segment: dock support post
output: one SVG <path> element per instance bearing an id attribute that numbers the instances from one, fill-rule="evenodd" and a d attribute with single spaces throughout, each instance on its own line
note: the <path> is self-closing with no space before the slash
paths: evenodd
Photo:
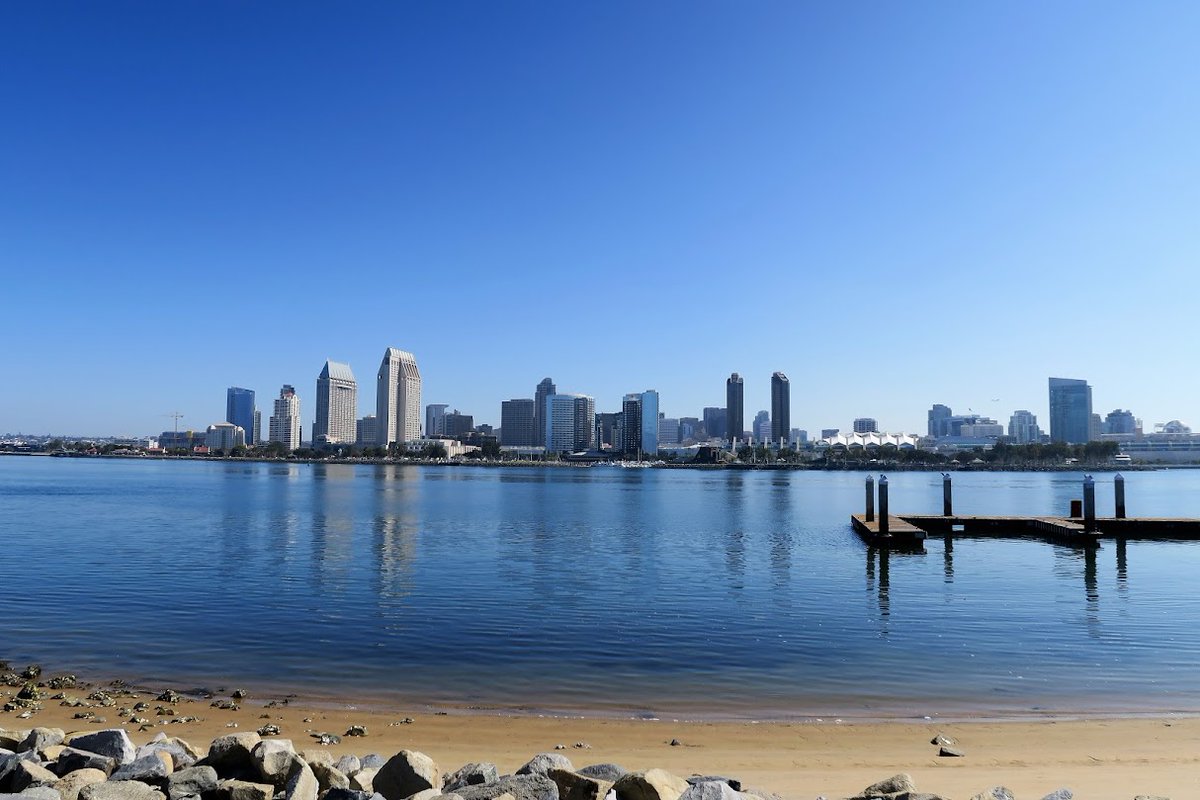
<path id="1" fill-rule="evenodd" d="M 1126 516 L 1125 491 L 1125 482 L 1123 476 L 1118 472 L 1114 478 L 1115 506 L 1115 517 L 1123 520 Z"/>
<path id="2" fill-rule="evenodd" d="M 873 476 L 869 475 L 866 479 L 865 490 L 865 521 L 868 522 L 874 521 L 875 515 L 875 500 L 874 495 L 875 489 Z"/>
<path id="3" fill-rule="evenodd" d="M 952 487 L 950 473 L 943 473 L 943 515 L 948 517 L 953 515 L 952 506 Z"/>
<path id="4" fill-rule="evenodd" d="M 878 530 L 881 535 L 888 535 L 889 532 L 888 527 L 889 516 L 888 505 L 888 480 L 885 475 L 881 475 L 878 486 L 879 496 L 879 519 Z"/>
<path id="5" fill-rule="evenodd" d="M 1085 530 L 1089 532 L 1095 530 L 1095 484 L 1092 475 L 1086 475 L 1084 479 L 1083 488 L 1084 496 L 1083 500 L 1084 510 L 1084 522 Z"/>

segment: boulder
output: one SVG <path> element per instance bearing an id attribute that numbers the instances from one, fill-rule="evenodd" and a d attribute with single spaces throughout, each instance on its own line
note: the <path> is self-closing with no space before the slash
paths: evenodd
<path id="1" fill-rule="evenodd" d="M 308 762 L 317 780 L 321 791 L 326 791 L 331 788 L 350 789 L 349 778 L 343 773 L 330 764 Z"/>
<path id="2" fill-rule="evenodd" d="M 618 800 L 677 800 L 690 785 L 683 779 L 662 769 L 652 769 L 645 772 L 627 773 L 612 786 Z"/>
<path id="3" fill-rule="evenodd" d="M 337 760 L 333 766 L 348 777 L 353 775 L 359 771 L 362 767 L 360 760 L 355 755 L 343 755 Z"/>
<path id="4" fill-rule="evenodd" d="M 1072 800 L 1073 796 L 1073 792 L 1067 788 L 1061 788 L 1044 796 L 1041 800 Z"/>
<path id="5" fill-rule="evenodd" d="M 958 748 L 947 746 L 943 746 L 939 748 L 939 757 L 964 757 L 966 752 Z"/>
<path id="6" fill-rule="evenodd" d="M 496 765 L 489 762 L 473 762 L 465 765 L 444 779 L 443 789 L 448 792 L 464 786 L 485 784 L 499 780 L 499 773 Z"/>
<path id="7" fill-rule="evenodd" d="M 211 742 L 208 753 L 199 763 L 211 766 L 223 777 L 241 774 L 256 769 L 253 754 L 254 749 L 263 739 L 255 732 L 241 732 L 215 738 Z"/>
<path id="8" fill-rule="evenodd" d="M 28 788 L 14 796 L 22 800 L 62 800 L 61 795 L 53 786 L 47 785 L 41 785 Z"/>
<path id="9" fill-rule="evenodd" d="M 293 760 L 299 758 L 291 741 L 287 739 L 264 739 L 257 744 L 252 752 L 252 757 L 259 774 L 263 781 L 271 783 L 277 787 L 282 787 L 287 781 L 290 775 Z"/>
<path id="10" fill-rule="evenodd" d="M 402 750 L 390 759 L 375 775 L 372 781 L 373 790 L 383 795 L 386 800 L 403 800 L 418 792 L 434 788 L 441 789 L 442 785 L 441 775 L 435 763 L 429 756 L 416 751 Z"/>
<path id="11" fill-rule="evenodd" d="M 0 749 L 16 752 L 20 744 L 28 735 L 30 731 L 8 730 L 0 728 Z"/>
<path id="12" fill-rule="evenodd" d="M 184 796 L 197 795 L 203 795 L 216 791 L 218 784 L 218 778 L 216 770 L 212 767 L 206 765 L 186 767 L 176 771 L 169 776 L 167 782 L 167 793 L 169 800 L 181 800 Z"/>
<path id="13" fill-rule="evenodd" d="M 60 743 L 55 745 L 49 745 L 36 751 L 43 762 L 56 762 L 61 755 L 67 748 Z"/>
<path id="14" fill-rule="evenodd" d="M 603 800 L 613 786 L 613 782 L 576 773 L 571 771 L 553 768 L 546 774 L 557 786 L 560 800 Z"/>
<path id="15" fill-rule="evenodd" d="M 74 749 L 83 750 L 114 759 L 120 766 L 133 761 L 136 756 L 136 749 L 125 730 L 121 729 L 107 729 L 90 733 L 79 734 L 71 737 L 67 741 L 68 746 Z"/>
<path id="16" fill-rule="evenodd" d="M 361 766 L 364 768 L 380 769 L 387 762 L 381 755 L 372 753 L 362 757 L 361 760 Z"/>
<path id="17" fill-rule="evenodd" d="M 48 769 L 33 761 L 17 759 L 9 777 L 9 784 L 13 792 L 22 792 L 27 788 L 47 785 L 51 785 L 58 780 L 58 776 Z"/>
<path id="18" fill-rule="evenodd" d="M 1133 800 L 1170 800 L 1167 797 L 1158 795 L 1137 795 Z"/>
<path id="19" fill-rule="evenodd" d="M 323 796 L 322 800 L 369 800 L 376 795 L 368 792 L 351 789 L 329 789 Z"/>
<path id="20" fill-rule="evenodd" d="M 372 768 L 364 767 L 349 777 L 350 789 L 365 792 L 369 794 L 375 794 L 373 782 L 375 777 L 378 772 L 378 768 Z"/>
<path id="21" fill-rule="evenodd" d="M 511 800 L 559 800 L 557 785 L 546 775 L 515 775 L 503 777 L 491 783 L 461 787 L 453 792 L 465 800 L 499 800 L 506 794 L 511 796 Z"/>
<path id="22" fill-rule="evenodd" d="M 198 752 L 188 743 L 181 739 L 166 736 L 160 732 L 154 739 L 137 750 L 136 757 L 140 758 L 151 753 L 162 751 L 170 754 L 175 769 L 179 770 L 193 766 L 200 757 Z"/>
<path id="23" fill-rule="evenodd" d="M 696 775 L 685 779 L 690 786 L 706 782 L 721 782 L 726 784 L 736 791 L 742 791 L 742 782 L 737 779 L 714 775 L 702 776 Z"/>
<path id="24" fill-rule="evenodd" d="M 515 774 L 522 775 L 540 774 L 545 775 L 552 769 L 559 769 L 574 773 L 574 768 L 570 760 L 564 756 L 556 753 L 542 753 L 537 755 L 517 770 Z"/>
<path id="25" fill-rule="evenodd" d="M 614 783 L 629 772 L 618 764 L 608 763 L 603 763 L 601 764 L 590 765 L 577 770 L 578 774 L 609 781 Z"/>
<path id="26" fill-rule="evenodd" d="M 240 780 L 232 779 L 219 782 L 215 795 L 218 800 L 272 800 L 274 793 L 274 785 Z"/>
<path id="27" fill-rule="evenodd" d="M 63 800 L 78 800 L 79 793 L 85 786 L 106 781 L 109 775 L 100 769 L 85 768 L 73 771 L 65 776 L 60 778 L 52 785 L 57 790 Z"/>
<path id="28" fill-rule="evenodd" d="M 56 728 L 34 727 L 16 749 L 20 751 L 39 751 L 51 745 L 59 745 L 64 741 L 65 735 L 61 729 Z"/>
<path id="29" fill-rule="evenodd" d="M 82 788 L 79 794 L 79 800 L 165 800 L 164 794 L 147 784 L 137 781 L 106 781 L 108 782 L 90 784 Z"/>
<path id="30" fill-rule="evenodd" d="M 320 790 L 320 786 L 312 770 L 305 761 L 297 755 L 292 758 L 291 766 L 285 783 L 283 787 L 283 794 L 286 800 L 317 800 Z"/>
<path id="31" fill-rule="evenodd" d="M 722 780 L 713 780 L 711 781 L 703 781 L 692 784 L 680 795 L 680 800 L 740 800 L 741 795 L 726 782 Z"/>
<path id="32" fill-rule="evenodd" d="M 334 766 L 334 757 L 330 751 L 322 749 L 307 749 L 299 752 L 300 757 L 314 769 L 317 765 Z"/>
<path id="33" fill-rule="evenodd" d="M 897 800 L 899 795 L 917 791 L 911 777 L 906 773 L 901 773 L 889 778 L 878 782 L 869 786 L 860 793 L 859 798 L 885 798 L 885 800 Z"/>
<path id="34" fill-rule="evenodd" d="M 56 765 L 56 771 L 61 777 L 78 770 L 93 769 L 102 771 L 108 777 L 117 767 L 117 761 L 113 758 L 70 747 L 66 747 L 59 755 Z"/>
<path id="35" fill-rule="evenodd" d="M 1001 786 L 993 787 L 972 797 L 971 800 L 1015 800 L 1013 793 L 1008 788 Z"/>
<path id="36" fill-rule="evenodd" d="M 173 772 L 173 765 L 170 755 L 164 752 L 153 752 L 118 768 L 112 775 L 110 780 L 117 781 L 138 781 L 149 784 L 161 789 L 165 789 L 169 775 Z"/>

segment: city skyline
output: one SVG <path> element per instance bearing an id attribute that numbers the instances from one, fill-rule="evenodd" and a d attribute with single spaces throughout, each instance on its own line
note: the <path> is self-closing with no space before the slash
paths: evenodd
<path id="1" fill-rule="evenodd" d="M 744 376 L 746 418 L 770 406 L 770 374 L 791 378 L 791 426 L 814 431 L 873 416 L 884 430 L 922 432 L 931 402 L 1005 421 L 1025 409 L 1049 426 L 1046 376 L 1080 375 L 1094 388 L 1094 409 L 1129 408 L 1147 423 L 1199 420 L 1200 375 L 1177 366 L 1191 362 L 1190 298 L 1200 289 L 1194 219 L 1200 175 L 1200 69 L 1191 52 L 1200 8 L 1186 4 L 843 7 L 607 4 L 601 7 L 356 7 L 353 11 L 215 2 L 200 16 L 178 7 L 109 6 L 62 14 L 33 3 L 0 9 L 0 63 L 12 124 L 0 132 L 0 270 L 4 301 L 0 371 L 14 379 L 0 393 L 0 429 L 33 434 L 138 435 L 171 428 L 173 412 L 193 431 L 223 420 L 217 393 L 232 385 L 256 390 L 265 421 L 279 385 L 298 386 L 306 434 L 314 420 L 313 373 L 329 357 L 368 376 L 389 341 L 419 355 L 426 402 L 444 402 L 498 426 L 502 399 L 525 397 L 543 375 L 612 412 L 630 389 L 654 386 L 671 418 L 725 405 L 721 384 L 732 370 Z M 314 305 L 306 292 L 334 275 L 373 290 Z M 236 287 L 226 302 L 200 302 L 215 284 Z"/>

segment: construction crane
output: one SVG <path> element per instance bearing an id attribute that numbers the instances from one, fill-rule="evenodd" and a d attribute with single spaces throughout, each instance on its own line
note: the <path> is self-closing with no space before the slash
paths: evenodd
<path id="1" fill-rule="evenodd" d="M 176 411 L 174 412 L 170 412 L 161 416 L 169 417 L 173 418 L 174 422 L 174 432 L 178 434 L 178 421 L 185 416 L 180 412 Z"/>

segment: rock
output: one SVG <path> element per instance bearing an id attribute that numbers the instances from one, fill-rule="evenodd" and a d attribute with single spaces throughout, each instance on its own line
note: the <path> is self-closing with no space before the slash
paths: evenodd
<path id="1" fill-rule="evenodd" d="M 331 764 L 308 762 L 317 780 L 321 791 L 326 791 L 331 788 L 350 789 L 349 778 Z"/>
<path id="2" fill-rule="evenodd" d="M 323 796 L 322 800 L 369 800 L 376 795 L 369 792 L 351 789 L 331 789 Z M 383 797 L 379 795 L 376 797 Z"/>
<path id="3" fill-rule="evenodd" d="M 1171 800 L 1168 798 L 1163 796 L 1155 795 L 1137 795 L 1133 800 Z"/>
<path id="4" fill-rule="evenodd" d="M 972 797 L 971 800 L 1015 800 L 1013 793 L 1008 788 L 1001 786 L 993 787 Z"/>
<path id="5" fill-rule="evenodd" d="M 286 800 L 317 800 L 320 790 L 320 786 L 311 768 L 298 756 L 293 756 L 288 776 L 283 788 L 283 793 Z"/>
<path id="6" fill-rule="evenodd" d="M 299 758 L 291 741 L 287 739 L 264 739 L 257 744 L 251 754 L 260 775 L 264 782 L 268 782 L 278 787 L 282 787 L 289 779 L 293 760 Z"/>
<path id="7" fill-rule="evenodd" d="M 152 741 L 139 748 L 135 756 L 139 758 L 157 752 L 165 752 L 171 756 L 175 771 L 194 766 L 199 758 L 199 753 L 187 742 L 178 738 L 168 737 L 160 732 Z"/>
<path id="8" fill-rule="evenodd" d="M 93 769 L 102 771 L 108 777 L 117 767 L 117 761 L 113 758 L 70 747 L 66 747 L 60 754 L 56 763 L 56 771 L 61 777 L 78 770 Z"/>
<path id="9" fill-rule="evenodd" d="M 21 800 L 62 800 L 61 795 L 53 786 L 47 785 L 30 787 L 18 794 L 13 796 Z"/>
<path id="10" fill-rule="evenodd" d="M 322 749 L 306 749 L 299 752 L 299 756 L 312 768 L 318 765 L 333 766 L 334 760 L 332 753 L 330 751 Z"/>
<path id="11" fill-rule="evenodd" d="M 465 800 L 501 800 L 505 795 L 509 795 L 509 800 L 559 800 L 557 786 L 547 775 L 514 775 L 503 777 L 492 783 L 467 786 L 458 789 L 454 792 Z"/>
<path id="12" fill-rule="evenodd" d="M 6 792 L 10 789 L 11 779 L 14 772 L 21 763 L 29 761 L 37 763 L 37 755 L 31 752 L 17 753 L 10 752 L 5 755 L 0 755 L 0 792 Z"/>
<path id="13" fill-rule="evenodd" d="M 669 743 L 670 746 L 675 747 L 681 746 L 683 745 L 682 741 L 677 738 L 672 738 Z"/>
<path id="14" fill-rule="evenodd" d="M 348 777 L 358 772 L 363 767 L 360 761 L 355 755 L 342 755 L 333 766 Z"/>
<path id="15" fill-rule="evenodd" d="M 341 736 L 327 732 L 309 734 L 319 742 L 322 745 L 341 744 Z"/>
<path id="16" fill-rule="evenodd" d="M 67 749 L 64 745 L 59 744 L 55 745 L 51 745 L 41 748 L 36 751 L 41 758 L 43 762 L 57 762 L 62 753 Z"/>
<path id="17" fill-rule="evenodd" d="M 274 793 L 273 785 L 233 779 L 220 781 L 214 796 L 220 800 L 272 800 Z"/>
<path id="18" fill-rule="evenodd" d="M 552 769 L 558 769 L 574 773 L 574 768 L 570 760 L 564 756 L 557 753 L 542 753 L 535 756 L 516 771 L 515 775 L 547 774 Z"/>
<path id="19" fill-rule="evenodd" d="M 281 732 L 280 726 L 273 724 L 265 724 L 256 731 L 261 736 L 278 736 Z"/>
<path id="20" fill-rule="evenodd" d="M 28 736 L 29 731 L 13 731 L 0 729 L 0 749 L 3 749 L 14 752 L 18 750 L 20 743 Z"/>
<path id="21" fill-rule="evenodd" d="M 363 737 L 367 736 L 367 731 L 365 727 L 360 725 L 353 725 L 343 734 L 348 737 Z"/>
<path id="22" fill-rule="evenodd" d="M 892 777 L 876 783 L 869 786 L 860 793 L 859 798 L 874 798 L 881 797 L 890 800 L 898 800 L 897 796 L 904 793 L 915 792 L 916 788 L 910 775 L 906 773 L 901 773 Z"/>
<path id="23" fill-rule="evenodd" d="M 7 778 L 12 791 L 19 793 L 30 787 L 51 785 L 58 780 L 58 776 L 44 767 L 32 761 L 18 759 Z"/>
<path id="24" fill-rule="evenodd" d="M 375 792 L 373 783 L 375 777 L 379 770 L 375 768 L 364 767 L 349 777 L 350 789 L 369 793 L 373 794 Z"/>
<path id="25" fill-rule="evenodd" d="M 49 746 L 61 744 L 66 736 L 61 729 L 54 728 L 34 727 L 16 749 L 20 751 L 39 751 Z"/>
<path id="26" fill-rule="evenodd" d="M 484 784 L 496 781 L 499 777 L 498 769 L 495 764 L 488 762 L 473 762 L 465 765 L 453 773 L 445 777 L 444 781 L 443 790 L 448 792 L 464 786 Z"/>
<path id="27" fill-rule="evenodd" d="M 78 800 L 78 795 L 82 788 L 90 784 L 103 782 L 107 780 L 108 774 L 99 769 L 83 768 L 71 772 L 51 785 L 57 790 L 63 800 Z"/>
<path id="28" fill-rule="evenodd" d="M 546 774 L 557 786 L 560 800 L 603 800 L 614 785 L 613 782 L 576 773 L 572 771 L 557 769 L 552 769 Z"/>
<path id="29" fill-rule="evenodd" d="M 384 796 L 387 800 L 402 800 L 418 792 L 433 788 L 441 789 L 442 785 L 441 775 L 436 765 L 430 757 L 417 751 L 402 750 L 390 759 L 375 775 L 372 782 L 373 789 Z"/>
<path id="30" fill-rule="evenodd" d="M 254 749 L 263 739 L 255 732 L 242 732 L 214 738 L 211 743 L 208 753 L 199 763 L 214 767 L 220 776 L 224 777 L 228 776 L 232 777 L 255 770 L 256 766 L 253 756 Z"/>
<path id="31" fill-rule="evenodd" d="M 740 800 L 741 794 L 736 791 L 725 781 L 703 781 L 691 785 L 680 795 L 680 800 Z"/>
<path id="32" fill-rule="evenodd" d="M 677 800 L 689 788 L 689 784 L 681 778 L 661 769 L 652 769 L 645 772 L 628 773 L 615 783 L 613 789 L 618 800 Z"/>
<path id="33" fill-rule="evenodd" d="M 1067 788 L 1060 788 L 1043 797 L 1042 800 L 1072 800 L 1073 796 L 1073 792 Z"/>
<path id="34" fill-rule="evenodd" d="M 99 731 L 72 736 L 67 741 L 68 746 L 74 749 L 83 750 L 112 758 L 121 766 L 134 760 L 136 753 L 136 749 L 125 730 L 121 729 L 107 729 Z"/>
<path id="35" fill-rule="evenodd" d="M 930 740 L 930 744 L 941 747 L 942 746 L 952 747 L 957 745 L 957 740 L 952 737 L 945 736 L 944 734 L 939 733 Z"/>
<path id="36" fill-rule="evenodd" d="M 169 800 L 181 800 L 184 796 L 193 795 L 203 795 L 216 791 L 218 784 L 218 777 L 216 771 L 212 766 L 193 766 L 178 770 L 168 777 L 166 789 Z"/>
<path id="37" fill-rule="evenodd" d="M 590 765 L 578 770 L 578 774 L 609 781 L 614 783 L 629 772 L 618 764 L 608 763 L 603 763 L 601 764 Z"/>
<path id="38" fill-rule="evenodd" d="M 118 768 L 111 776 L 112 781 L 140 781 L 165 790 L 168 776 L 173 772 L 173 764 L 168 753 L 160 751 L 146 755 Z"/>
<path id="39" fill-rule="evenodd" d="M 370 768 L 378 770 L 383 767 L 386 761 L 381 755 L 372 753 L 362 757 L 361 762 L 361 766 L 364 768 Z"/>
<path id="40" fill-rule="evenodd" d="M 939 757 L 965 757 L 965 752 L 960 749 L 948 746 L 943 746 L 939 748 Z"/>
<path id="41" fill-rule="evenodd" d="M 686 780 L 689 785 L 694 785 L 705 782 L 722 782 L 726 784 L 736 791 L 742 791 L 742 782 L 737 779 L 729 778 L 722 776 L 697 776 L 688 777 Z"/>
<path id="42" fill-rule="evenodd" d="M 165 800 L 164 794 L 145 783 L 137 781 L 107 781 L 109 782 L 91 784 L 82 788 L 78 796 L 79 800 Z"/>

